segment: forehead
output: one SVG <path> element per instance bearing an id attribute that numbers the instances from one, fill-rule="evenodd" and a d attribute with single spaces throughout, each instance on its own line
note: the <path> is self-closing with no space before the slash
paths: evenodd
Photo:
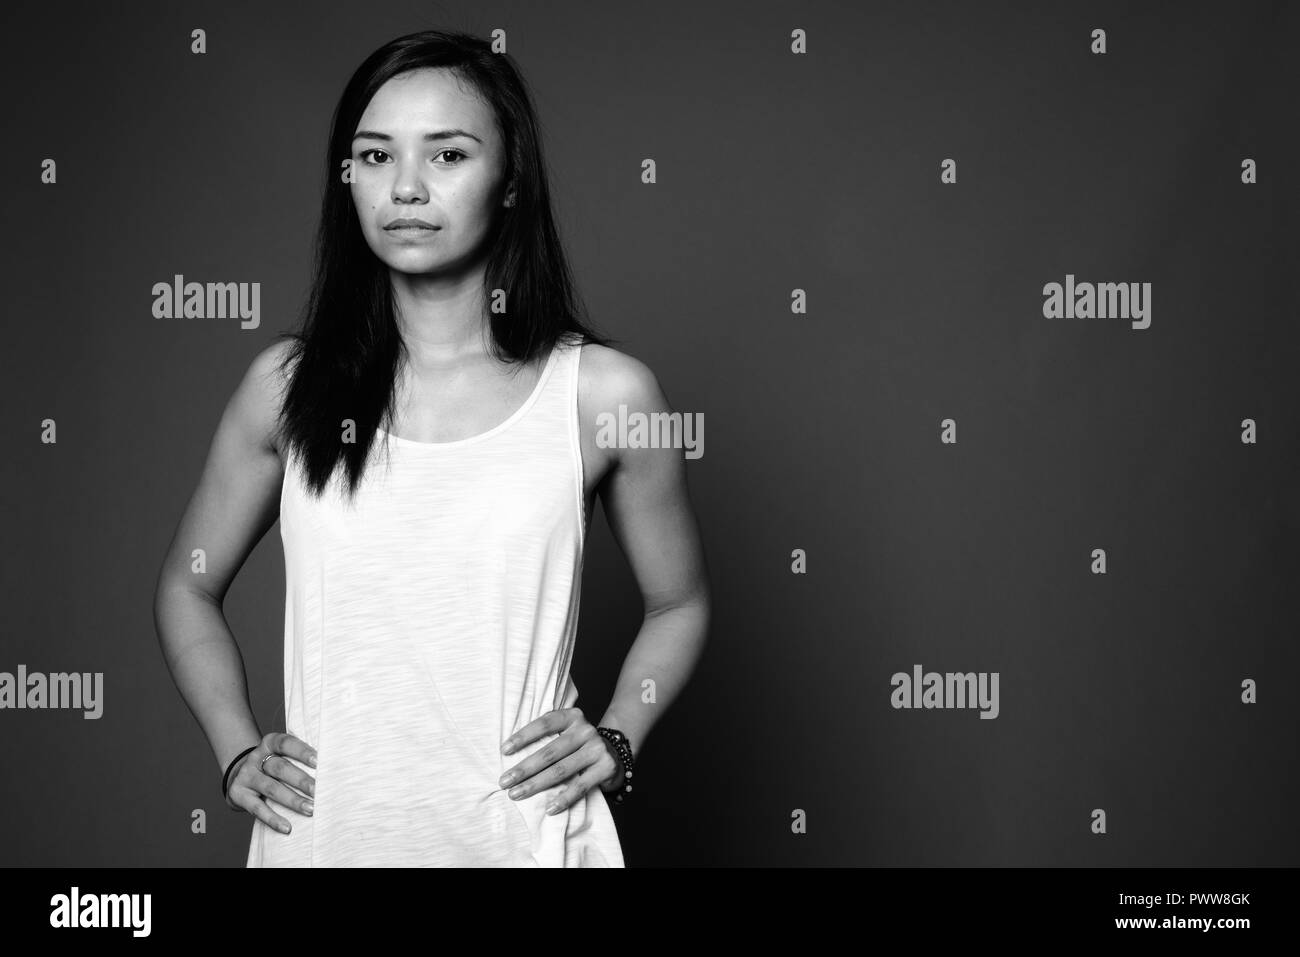
<path id="1" fill-rule="evenodd" d="M 456 127 L 463 128 L 485 139 L 493 135 L 493 111 L 472 86 L 451 70 L 426 68 L 399 74 L 384 83 L 368 103 L 358 123 L 358 128 L 375 129 L 395 134 L 404 132 L 417 134 L 428 130 Z"/>

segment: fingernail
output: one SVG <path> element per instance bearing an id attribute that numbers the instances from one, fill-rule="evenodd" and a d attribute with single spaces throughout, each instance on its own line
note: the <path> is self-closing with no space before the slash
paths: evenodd
<path id="1" fill-rule="evenodd" d="M 524 791 L 523 787 L 518 787 L 509 791 L 508 793 L 511 798 L 518 798 Z"/>
<path id="2" fill-rule="evenodd" d="M 514 748 L 513 743 L 508 741 L 503 745 L 502 750 L 502 754 L 508 754 L 512 752 Z"/>
<path id="3" fill-rule="evenodd" d="M 311 801 L 307 801 L 303 803 L 305 809 L 308 814 L 312 814 L 314 811 L 314 803 Z"/>
<path id="4" fill-rule="evenodd" d="M 549 815 L 553 815 L 559 809 L 557 804 L 552 803 L 546 806 L 546 813 Z"/>

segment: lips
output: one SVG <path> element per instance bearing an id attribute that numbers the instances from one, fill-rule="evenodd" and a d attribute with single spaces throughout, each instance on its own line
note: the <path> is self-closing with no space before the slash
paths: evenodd
<path id="1" fill-rule="evenodd" d="M 392 221 L 385 226 L 385 230 L 408 229 L 419 229 L 434 230 L 438 228 L 425 221 L 411 218 L 403 218 Z"/>

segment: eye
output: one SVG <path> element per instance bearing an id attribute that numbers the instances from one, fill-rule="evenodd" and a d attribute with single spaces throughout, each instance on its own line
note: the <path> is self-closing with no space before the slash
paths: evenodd
<path id="1" fill-rule="evenodd" d="M 370 148 L 360 152 L 359 155 L 367 165 L 382 165 L 366 158 L 371 154 L 379 154 L 387 157 L 388 155 L 384 150 L 377 148 Z M 456 154 L 459 159 L 452 163 L 445 163 L 442 165 L 455 165 L 468 155 L 457 149 L 451 148 L 445 148 L 434 154 L 437 158 L 448 153 Z"/>

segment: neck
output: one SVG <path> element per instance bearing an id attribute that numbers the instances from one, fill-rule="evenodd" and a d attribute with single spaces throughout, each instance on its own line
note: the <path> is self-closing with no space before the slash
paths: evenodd
<path id="1" fill-rule="evenodd" d="M 487 355 L 490 335 L 486 306 L 482 293 L 482 272 L 452 279 L 395 272 L 391 273 L 397 326 L 403 338 L 412 363 L 417 367 L 436 367 L 454 363 L 465 358 Z"/>

